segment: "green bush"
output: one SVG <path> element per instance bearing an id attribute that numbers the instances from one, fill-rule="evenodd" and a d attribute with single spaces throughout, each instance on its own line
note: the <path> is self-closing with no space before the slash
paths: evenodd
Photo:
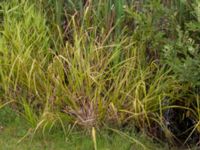
<path id="1" fill-rule="evenodd" d="M 183 28 L 179 26 L 177 26 L 176 34 L 177 34 L 176 39 L 166 44 L 163 51 L 164 57 L 166 61 L 166 63 L 170 65 L 177 78 L 182 82 L 192 84 L 190 85 L 194 87 L 199 86 L 200 82 L 200 59 L 199 42 L 198 44 L 199 37 L 198 32 L 199 34 L 200 29 L 198 25 L 200 22 L 199 17 L 200 13 L 199 8 L 200 3 L 197 1 L 193 3 L 193 12 L 191 9 L 190 13 L 194 16 L 193 17 L 188 19 L 184 24 L 185 27 Z"/>

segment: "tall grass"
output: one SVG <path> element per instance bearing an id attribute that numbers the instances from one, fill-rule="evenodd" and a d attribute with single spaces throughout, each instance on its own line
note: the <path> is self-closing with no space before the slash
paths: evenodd
<path id="1" fill-rule="evenodd" d="M 69 1 L 40 1 L 42 2 L 29 1 L 11 0 L 10 2 L 2 1 L 1 8 L 2 19 L 0 27 L 0 96 L 1 104 L 12 101 L 12 107 L 23 115 L 36 131 L 41 129 L 44 130 L 58 126 L 62 127 L 65 134 L 70 131 L 68 127 L 74 128 L 74 126 L 84 129 L 92 131 L 95 150 L 96 148 L 95 129 L 101 129 L 105 124 L 119 129 L 125 127 L 129 128 L 133 126 L 153 136 L 159 137 L 161 133 L 169 138 L 173 138 L 173 132 L 167 127 L 165 112 L 171 108 L 187 109 L 194 114 L 195 118 L 199 121 L 198 103 L 198 95 L 196 95 L 197 103 L 194 107 L 190 108 L 186 106 L 178 106 L 177 102 L 183 101 L 185 95 L 192 99 L 195 95 L 189 94 L 190 87 L 181 83 L 176 79 L 169 66 L 163 63 L 161 59 L 161 50 L 170 39 L 175 29 L 167 29 L 177 21 L 175 17 L 170 15 L 174 10 L 168 8 L 159 1 L 145 2 L 136 3 L 133 1 Z M 199 123 L 197 120 L 194 130 L 198 129 Z M 169 24 L 165 25 L 160 21 L 167 20 Z M 181 6 L 179 13 L 183 18 Z M 133 6 L 127 4 L 132 2 Z M 168 15 L 164 14 L 167 12 L 171 13 Z"/>

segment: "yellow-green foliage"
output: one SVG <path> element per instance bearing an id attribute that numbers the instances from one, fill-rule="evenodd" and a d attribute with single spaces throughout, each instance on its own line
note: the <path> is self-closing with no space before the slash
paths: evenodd
<path id="1" fill-rule="evenodd" d="M 4 1 L 1 4 L 1 11 L 2 19 L 0 27 L 0 103 L 11 103 L 11 106 L 20 112 L 31 124 L 36 130 L 49 128 L 50 129 L 55 125 L 61 125 L 65 134 L 67 126 L 74 125 L 86 129 L 92 129 L 94 135 L 95 128 L 100 128 L 106 125 L 113 127 L 134 126 L 143 131 L 150 131 L 152 127 L 159 126 L 165 134 L 169 135 L 169 131 L 166 126 L 164 112 L 170 108 L 176 107 L 182 109 L 187 109 L 193 111 L 194 120 L 199 122 L 198 107 L 192 108 L 185 106 L 175 106 L 177 101 L 183 101 L 185 93 L 189 93 L 190 87 L 179 82 L 169 66 L 161 59 L 160 53 L 166 43 L 176 37 L 174 33 L 175 29 L 170 28 L 176 21 L 176 13 L 173 17 L 173 11 L 159 1 L 146 2 L 122 1 L 117 2 L 95 1 L 87 1 L 84 5 L 80 2 L 64 1 L 57 2 L 49 1 L 39 1 L 11 0 L 10 2 Z M 198 96 L 188 94 L 190 99 Z M 169 24 L 163 24 L 163 20 Z M 132 2 L 132 6 L 127 4 Z M 200 123 L 196 123 L 196 128 Z"/>

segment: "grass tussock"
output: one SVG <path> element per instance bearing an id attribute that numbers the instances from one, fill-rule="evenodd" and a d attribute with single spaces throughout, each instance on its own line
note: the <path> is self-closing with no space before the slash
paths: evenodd
<path id="1" fill-rule="evenodd" d="M 104 128 L 128 129 L 135 128 L 157 139 L 166 139 L 170 143 L 188 143 L 188 141 L 197 141 L 199 137 L 199 55 L 198 35 L 199 29 L 199 2 L 180 1 L 176 3 L 169 1 L 154 0 L 150 1 L 111 1 L 83 0 L 39 1 L 11 0 L 10 2 L 2 1 L 0 5 L 0 102 L 2 106 L 9 104 L 11 108 L 20 113 L 30 124 L 34 128 L 34 132 L 50 130 L 56 127 L 61 127 L 65 135 L 71 132 L 74 128 L 87 130 L 92 132 L 95 150 L 96 148 L 96 132 Z"/>

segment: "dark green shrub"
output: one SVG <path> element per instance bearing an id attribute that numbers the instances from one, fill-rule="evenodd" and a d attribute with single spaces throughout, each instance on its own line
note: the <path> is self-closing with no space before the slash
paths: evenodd
<path id="1" fill-rule="evenodd" d="M 183 32 L 178 29 L 178 38 L 176 41 L 172 41 L 171 43 L 166 45 L 164 49 L 164 56 L 167 63 L 168 64 L 169 64 L 177 77 L 180 81 L 190 83 L 194 86 L 196 85 L 200 85 L 200 60 L 199 47 L 192 38 L 189 37 L 188 32 Z"/>
<path id="2" fill-rule="evenodd" d="M 164 57 L 165 61 L 172 69 L 175 74 L 175 75 L 180 81 L 184 83 L 188 83 L 195 87 L 200 85 L 200 58 L 199 45 L 198 43 L 199 37 L 197 33 L 200 31 L 200 21 L 199 17 L 200 13 L 199 7 L 200 3 L 197 1 L 193 3 L 193 9 L 190 10 L 190 14 L 194 17 L 187 18 L 184 23 L 184 27 L 178 25 L 175 39 L 169 40 L 172 42 L 167 43 L 164 48 Z"/>

